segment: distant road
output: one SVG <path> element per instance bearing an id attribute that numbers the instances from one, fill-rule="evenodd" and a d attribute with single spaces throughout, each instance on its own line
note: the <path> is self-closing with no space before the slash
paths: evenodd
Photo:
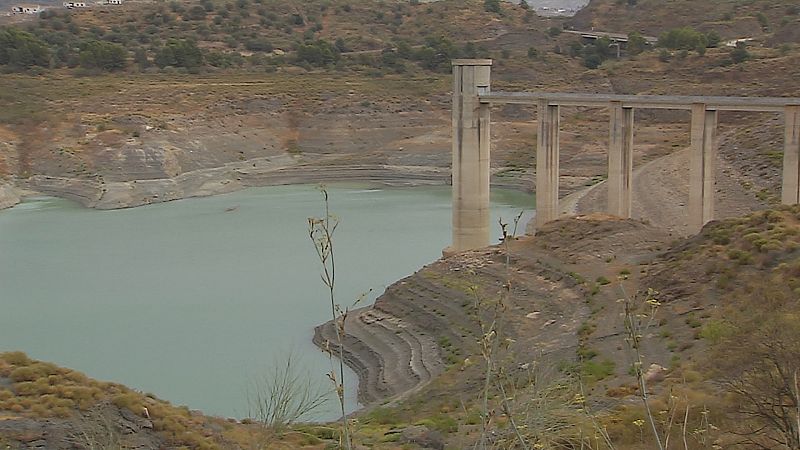
<path id="1" fill-rule="evenodd" d="M 622 42 L 628 42 L 628 34 L 597 31 L 566 30 L 562 31 L 566 33 L 575 34 L 587 39 L 599 39 L 605 37 L 613 41 Z M 649 36 L 642 36 L 649 44 L 654 45 L 658 42 L 658 37 Z"/>

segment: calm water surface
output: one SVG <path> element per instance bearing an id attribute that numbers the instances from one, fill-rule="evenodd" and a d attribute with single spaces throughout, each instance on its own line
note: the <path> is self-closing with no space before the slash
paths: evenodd
<path id="1" fill-rule="evenodd" d="M 330 368 L 329 359 L 312 345 L 313 327 L 331 317 L 325 289 L 319 278 L 319 264 L 307 234 L 307 217 L 323 215 L 323 205 L 319 191 L 311 185 L 256 188 L 209 198 L 190 199 L 124 210 L 106 211 L 89 210 L 59 198 L 37 198 L 0 213 L 0 350 L 22 350 L 34 357 L 77 369 L 99 379 L 114 381 L 211 414 L 239 417 L 247 416 L 246 387 L 291 352 L 298 356 L 307 371 L 327 387 L 324 375 Z M 341 220 L 335 236 L 337 263 L 337 297 L 344 305 L 371 288 L 370 302 L 392 283 L 438 258 L 450 239 L 450 188 L 373 189 L 355 186 L 330 187 L 331 209 Z M 508 220 L 521 209 L 532 210 L 532 196 L 501 191 L 493 197 L 493 222 L 501 215 Z M 355 408 L 355 375 L 349 371 L 346 382 L 350 393 L 350 409 Z M 333 403 L 329 411 L 316 418 L 333 418 Z"/>

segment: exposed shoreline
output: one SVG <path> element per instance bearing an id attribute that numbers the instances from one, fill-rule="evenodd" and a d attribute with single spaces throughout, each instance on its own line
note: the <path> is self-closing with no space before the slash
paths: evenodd
<path id="1" fill-rule="evenodd" d="M 260 186 L 359 181 L 391 186 L 445 185 L 449 183 L 450 171 L 432 167 L 379 165 L 365 166 L 300 166 L 278 167 L 267 165 L 260 166 L 258 161 L 247 161 L 247 163 L 230 164 L 222 167 L 187 172 L 173 178 L 167 178 L 103 183 L 96 180 L 36 175 L 29 178 L 0 184 L 0 209 L 12 207 L 27 197 L 38 195 L 49 195 L 75 201 L 85 207 L 104 210 L 121 209 L 188 198 L 217 195 Z"/>
<path id="2" fill-rule="evenodd" d="M 31 196 L 46 195 L 72 200 L 88 208 L 104 210 L 122 209 L 195 197 L 204 197 L 233 192 L 252 187 L 348 182 L 363 182 L 377 185 L 397 187 L 441 186 L 450 184 L 450 168 L 433 166 L 365 165 L 281 164 L 267 158 L 263 158 L 225 165 L 221 167 L 185 172 L 175 177 L 114 182 L 105 182 L 92 179 L 73 178 L 42 175 L 34 175 L 28 178 L 0 182 L 0 210 L 12 207 Z M 504 178 L 492 180 L 492 187 L 509 189 L 525 192 L 531 183 L 522 178 L 514 179 Z"/>

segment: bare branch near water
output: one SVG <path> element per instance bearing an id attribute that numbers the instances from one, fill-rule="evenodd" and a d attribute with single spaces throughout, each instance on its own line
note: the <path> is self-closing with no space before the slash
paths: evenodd
<path id="1" fill-rule="evenodd" d="M 327 403 L 329 391 L 314 383 L 310 374 L 301 371 L 293 354 L 290 353 L 281 364 L 276 364 L 271 374 L 252 382 L 247 394 L 249 416 L 254 418 L 265 428 L 276 434 L 282 433 L 286 428 Z"/>

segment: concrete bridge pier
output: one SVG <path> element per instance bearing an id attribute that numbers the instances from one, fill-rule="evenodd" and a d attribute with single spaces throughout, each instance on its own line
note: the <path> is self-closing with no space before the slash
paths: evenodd
<path id="1" fill-rule="evenodd" d="M 442 252 L 446 255 L 487 246 L 490 242 L 490 218 L 489 201 L 490 179 L 490 106 L 501 104 L 538 105 L 538 130 L 536 154 L 536 215 L 535 224 L 537 228 L 559 218 L 559 146 L 560 106 L 575 107 L 610 107 L 608 166 L 608 213 L 629 219 L 632 214 L 632 196 L 634 109 L 691 110 L 691 137 L 689 177 L 688 223 L 691 233 L 699 232 L 705 224 L 714 219 L 715 173 L 718 145 L 717 130 L 720 111 L 765 112 L 783 113 L 785 117 L 785 140 L 782 197 L 782 204 L 800 204 L 800 98 L 629 95 L 533 92 L 491 92 L 490 81 L 492 60 L 453 60 L 454 81 L 452 123 L 453 244 Z"/>
<path id="2" fill-rule="evenodd" d="M 452 115 L 452 214 L 453 240 L 452 245 L 443 251 L 445 255 L 489 246 L 490 240 L 490 105 L 479 101 L 479 95 L 490 93 L 490 72 L 492 60 L 453 60 L 454 79 Z"/>
<path id="3" fill-rule="evenodd" d="M 610 131 L 608 161 L 608 213 L 619 217 L 630 218 L 632 213 L 632 200 L 633 154 L 634 109 L 630 107 L 623 107 L 622 102 L 612 102 L 610 109 Z"/>
<path id="4" fill-rule="evenodd" d="M 718 111 L 707 108 L 707 105 L 697 103 L 692 105 L 691 134 L 690 178 L 689 187 L 689 225 L 691 232 L 696 233 L 700 231 L 704 225 L 714 219 L 715 167 L 716 163 Z"/>
<path id="5" fill-rule="evenodd" d="M 784 110 L 785 122 L 785 133 L 783 171 L 782 198 L 782 203 L 788 205 L 792 205 L 800 203 L 800 106 L 786 106 Z"/>
<path id="6" fill-rule="evenodd" d="M 536 162 L 536 179 L 535 186 L 536 208 L 535 224 L 537 228 L 547 223 L 558 219 L 559 215 L 558 201 L 559 197 L 559 151 L 560 106 L 556 105 L 551 105 L 545 100 L 540 100 L 538 104 L 538 128 Z"/>

